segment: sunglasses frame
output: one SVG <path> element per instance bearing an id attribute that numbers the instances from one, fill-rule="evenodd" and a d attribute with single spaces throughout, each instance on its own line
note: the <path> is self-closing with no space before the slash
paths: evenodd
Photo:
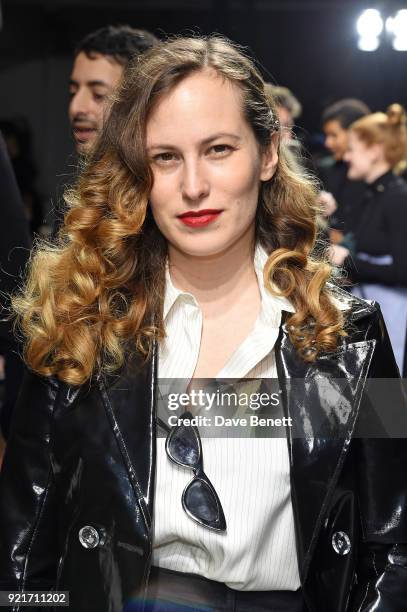
<path id="1" fill-rule="evenodd" d="M 158 422 L 161 426 L 168 434 L 166 439 L 165 446 L 166 452 L 168 457 L 173 463 L 182 467 L 191 469 L 194 475 L 191 481 L 185 487 L 181 497 L 182 506 L 187 515 L 196 523 L 202 526 L 219 533 L 226 532 L 227 526 L 222 506 L 219 498 L 213 486 L 203 468 L 203 459 L 201 438 L 197 427 L 192 425 L 188 426 L 184 425 L 177 425 L 171 429 L 158 417 Z M 209 490 L 216 504 L 218 519 L 218 526 L 204 521 L 193 514 L 186 505 L 186 497 L 189 489 L 193 483 L 200 480 Z M 198 448 L 198 457 L 197 464 L 194 466 L 182 462 L 175 458 L 171 452 L 170 447 L 172 438 L 175 432 L 181 427 L 190 427 L 193 432 Z M 192 414 L 185 412 L 179 419 L 192 418 Z"/>

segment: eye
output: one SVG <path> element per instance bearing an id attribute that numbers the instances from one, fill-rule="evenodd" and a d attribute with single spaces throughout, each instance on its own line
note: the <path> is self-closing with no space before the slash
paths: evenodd
<path id="1" fill-rule="evenodd" d="M 94 93 L 93 96 L 94 100 L 98 102 L 102 102 L 103 101 L 106 99 L 106 95 L 104 94 L 100 94 Z"/>
<path id="2" fill-rule="evenodd" d="M 229 154 L 233 149 L 234 148 L 229 145 L 225 144 L 217 144 L 210 147 L 209 152 L 211 154 L 215 156 L 216 157 L 223 157 Z"/>
<path id="3" fill-rule="evenodd" d="M 177 159 L 175 154 L 171 152 L 163 152 L 153 156 L 153 161 L 159 164 L 165 165 L 175 161 Z"/>

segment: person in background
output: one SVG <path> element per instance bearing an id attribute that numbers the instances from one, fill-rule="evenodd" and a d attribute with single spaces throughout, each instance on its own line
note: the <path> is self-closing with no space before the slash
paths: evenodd
<path id="1" fill-rule="evenodd" d="M 347 175 L 348 167 L 344 157 L 348 143 L 349 126 L 358 119 L 370 113 L 368 106 L 360 100 L 350 98 L 339 100 L 325 109 L 322 116 L 322 126 L 325 137 L 325 145 L 333 157 L 332 163 L 329 167 L 320 168 L 319 173 L 324 189 L 320 198 L 320 203 L 330 215 L 330 238 L 333 243 L 341 243 L 346 235 L 345 243 L 352 240 L 351 235 L 358 222 L 360 211 L 360 203 L 364 194 L 364 184 L 360 181 L 350 181 Z"/>
<path id="2" fill-rule="evenodd" d="M 293 136 L 292 132 L 296 119 L 302 114 L 302 107 L 300 102 L 288 88 L 283 86 L 276 86 L 266 82 L 265 87 L 266 93 L 275 101 L 277 114 L 281 128 L 281 138 L 283 142 L 288 142 L 290 145 L 298 142 Z"/>
<path id="3" fill-rule="evenodd" d="M 110 99 L 121 79 L 125 68 L 130 60 L 156 44 L 158 40 L 152 33 L 126 25 L 118 26 L 107 25 L 86 35 L 78 44 L 74 52 L 74 59 L 69 84 L 70 101 L 68 112 L 77 155 L 82 156 L 88 154 L 102 128 L 109 104 Z M 65 211 L 63 196 L 64 191 L 76 178 L 77 158 L 70 163 L 70 171 L 61 175 L 59 183 L 56 187 L 55 202 L 52 207 L 54 217 L 52 234 L 54 238 L 62 224 Z"/>
<path id="4" fill-rule="evenodd" d="M 299 173 L 304 172 L 312 177 L 316 175 L 316 169 L 312 159 L 303 147 L 303 143 L 296 136 L 293 130 L 295 121 L 302 113 L 302 108 L 301 104 L 291 91 L 286 87 L 273 85 L 269 83 L 265 83 L 265 91 L 271 105 L 276 105 L 276 109 L 281 131 L 281 144 L 286 146 L 286 153 L 291 156 L 291 163 L 296 165 Z M 325 242 L 329 240 L 329 227 L 327 219 L 336 209 L 336 203 L 332 195 L 321 191 L 319 195 L 318 202 L 320 209 L 320 213 L 317 219 L 318 232 L 321 239 Z"/>
<path id="5" fill-rule="evenodd" d="M 31 246 L 28 222 L 25 212 L 24 204 L 19 191 L 4 139 L 0 132 L 0 204 L 1 208 L 0 259 L 0 348 L 1 364 L 4 371 L 4 388 L 3 401 L 1 409 L 1 432 L 4 439 L 8 437 L 11 417 L 21 383 L 24 369 L 23 363 L 19 355 L 19 347 L 17 341 L 12 332 L 12 326 L 6 315 L 9 309 L 9 303 L 7 295 L 15 290 L 21 273 L 28 260 Z M 0 439 L 0 462 L 1 464 L 2 444 Z"/>
<path id="6" fill-rule="evenodd" d="M 286 152 L 292 155 L 292 163 L 298 164 L 298 172 L 304 171 L 312 177 L 316 176 L 316 170 L 312 160 L 307 151 L 304 149 L 302 140 L 295 134 L 295 120 L 301 116 L 302 110 L 301 103 L 287 87 L 273 85 L 269 83 L 265 83 L 265 92 L 272 105 L 276 104 L 276 109 L 277 115 L 281 128 L 281 144 L 286 146 Z"/>
<path id="7" fill-rule="evenodd" d="M 344 158 L 349 164 L 348 176 L 350 180 L 364 181 L 368 187 L 365 195 L 362 214 L 355 232 L 355 250 L 353 254 L 345 247 L 338 245 L 331 246 L 331 256 L 334 264 L 345 267 L 354 282 L 359 284 L 353 288 L 353 293 L 379 302 L 389 333 L 398 366 L 402 373 L 405 345 L 405 334 L 407 323 L 407 184 L 402 178 L 395 175 L 392 171 L 407 154 L 407 131 L 405 110 L 398 104 L 392 104 L 384 114 L 380 112 L 368 115 L 352 124 L 349 132 L 348 145 Z"/>
<path id="8" fill-rule="evenodd" d="M 108 25 L 88 34 L 77 46 L 74 53 L 74 60 L 69 83 L 70 102 L 69 107 L 69 117 L 76 149 L 79 154 L 87 153 L 95 141 L 101 129 L 110 98 L 122 77 L 124 69 L 131 58 L 142 53 L 157 43 L 157 38 L 148 31 L 133 28 L 127 25 L 119 26 Z"/>

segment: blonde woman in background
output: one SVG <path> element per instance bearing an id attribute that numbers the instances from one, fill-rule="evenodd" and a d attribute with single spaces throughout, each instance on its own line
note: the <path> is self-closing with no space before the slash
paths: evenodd
<path id="1" fill-rule="evenodd" d="M 407 184 L 402 178 L 395 175 L 394 170 L 407 155 L 407 138 L 406 115 L 404 108 L 398 104 L 392 104 L 386 113 L 374 113 L 359 120 L 352 124 L 349 139 L 349 146 L 344 158 L 349 164 L 348 177 L 353 180 L 363 180 L 368 184 L 360 222 L 354 234 L 355 252 L 351 254 L 348 249 L 338 245 L 332 247 L 332 259 L 335 264 L 344 266 L 357 286 L 353 290 L 354 294 L 379 302 L 388 330 L 399 368 L 402 373 L 407 322 Z"/>

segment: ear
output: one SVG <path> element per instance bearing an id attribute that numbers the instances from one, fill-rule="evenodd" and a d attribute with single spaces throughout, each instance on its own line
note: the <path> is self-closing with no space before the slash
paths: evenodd
<path id="1" fill-rule="evenodd" d="M 260 181 L 267 181 L 271 179 L 275 172 L 277 167 L 278 161 L 278 154 L 279 134 L 276 132 L 272 134 L 271 141 L 268 147 L 262 154 L 261 166 Z"/>
<path id="2" fill-rule="evenodd" d="M 381 143 L 373 143 L 369 148 L 370 150 L 371 158 L 373 162 L 380 162 L 384 160 L 385 158 L 384 145 Z"/>

